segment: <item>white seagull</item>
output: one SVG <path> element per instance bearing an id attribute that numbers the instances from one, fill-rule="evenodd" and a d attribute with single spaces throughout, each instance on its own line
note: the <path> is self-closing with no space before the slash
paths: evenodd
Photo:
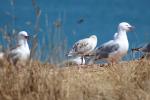
<path id="1" fill-rule="evenodd" d="M 97 39 L 96 35 L 92 35 L 88 38 L 86 38 L 78 41 L 74 44 L 72 48 L 67 55 L 70 56 L 81 56 L 83 62 L 83 58 L 86 54 L 87 55 L 92 52 L 95 48 L 97 44 Z"/>
<path id="2" fill-rule="evenodd" d="M 85 63 L 85 59 L 79 56 L 72 58 L 68 60 L 68 62 L 79 65 L 84 65 Z"/>
<path id="3" fill-rule="evenodd" d="M 57 66 L 62 67 L 62 66 L 73 65 L 84 65 L 85 64 L 85 60 L 83 56 L 83 58 L 80 56 L 74 56 L 76 57 L 72 57 L 67 60 L 64 61 L 58 64 Z"/>
<path id="4" fill-rule="evenodd" d="M 102 59 L 108 62 L 109 63 L 115 63 L 119 61 L 126 53 L 127 55 L 127 53 L 129 46 L 128 39 L 126 33 L 126 32 L 130 31 L 133 27 L 129 24 L 126 22 L 121 22 L 118 27 L 118 32 L 114 34 L 114 39 L 107 42 L 103 44 L 94 51 L 93 54 L 94 57 L 90 60 L 96 61 Z"/>
<path id="5" fill-rule="evenodd" d="M 0 59 L 1 61 L 4 57 L 4 53 L 2 52 L 0 52 Z"/>
<path id="6" fill-rule="evenodd" d="M 12 61 L 15 66 L 17 62 L 20 61 L 23 63 L 24 63 L 28 60 L 30 55 L 30 51 L 27 40 L 28 40 L 29 35 L 28 35 L 26 31 L 22 31 L 20 32 L 19 32 L 18 36 L 17 40 L 18 39 L 16 48 L 14 48 L 9 51 L 8 51 L 6 55 L 7 55 L 9 61 Z"/>
<path id="7" fill-rule="evenodd" d="M 147 57 L 145 58 L 150 58 L 150 43 L 148 43 L 143 46 L 138 48 L 133 48 L 132 51 L 139 51 L 144 53 L 144 54 L 141 58 Z"/>

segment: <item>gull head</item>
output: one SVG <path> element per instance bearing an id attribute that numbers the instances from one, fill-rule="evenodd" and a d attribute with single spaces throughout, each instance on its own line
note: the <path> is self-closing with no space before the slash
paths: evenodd
<path id="1" fill-rule="evenodd" d="M 95 35 L 91 35 L 90 38 L 96 40 L 97 40 L 97 36 Z"/>
<path id="2" fill-rule="evenodd" d="M 125 22 L 121 22 L 118 27 L 119 32 L 121 30 L 122 31 L 126 31 L 127 32 L 132 30 L 133 29 L 133 25 L 132 27 L 129 23 Z"/>
<path id="3" fill-rule="evenodd" d="M 18 38 L 20 40 L 28 40 L 29 36 L 26 31 L 21 31 L 20 33 L 19 31 Z"/>

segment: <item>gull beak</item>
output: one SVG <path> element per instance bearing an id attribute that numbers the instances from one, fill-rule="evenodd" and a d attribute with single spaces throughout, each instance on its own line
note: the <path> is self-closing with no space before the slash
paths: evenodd
<path id="1" fill-rule="evenodd" d="M 135 27 L 133 26 L 128 27 L 129 29 L 129 31 L 131 31 L 135 29 Z"/>

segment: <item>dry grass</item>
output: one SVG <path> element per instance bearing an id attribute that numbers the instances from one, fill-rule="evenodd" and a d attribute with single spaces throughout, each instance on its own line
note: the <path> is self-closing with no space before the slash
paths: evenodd
<path id="1" fill-rule="evenodd" d="M 76 66 L 59 68 L 49 64 L 41 64 L 38 62 L 34 62 L 27 66 L 17 69 L 13 66 L 10 66 L 6 61 L 0 61 L 0 100 L 150 100 L 150 61 L 133 61 L 115 65 L 111 66 L 106 66 L 100 67 L 100 65 L 86 65 L 81 68 Z"/>

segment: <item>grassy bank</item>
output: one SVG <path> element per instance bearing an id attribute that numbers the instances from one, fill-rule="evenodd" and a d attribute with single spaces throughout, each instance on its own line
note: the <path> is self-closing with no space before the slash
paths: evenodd
<path id="1" fill-rule="evenodd" d="M 58 68 L 53 65 L 47 64 L 41 64 L 38 62 L 34 62 L 24 67 L 17 69 L 13 66 L 11 66 L 5 61 L 0 62 L 0 100 L 150 100 L 150 62 L 143 60 L 145 61 L 136 61 L 126 62 L 121 64 L 117 64 L 112 66 L 107 66 L 100 67 L 100 65 L 90 65 L 82 66 L 82 68 L 77 67 L 77 66 Z"/>

